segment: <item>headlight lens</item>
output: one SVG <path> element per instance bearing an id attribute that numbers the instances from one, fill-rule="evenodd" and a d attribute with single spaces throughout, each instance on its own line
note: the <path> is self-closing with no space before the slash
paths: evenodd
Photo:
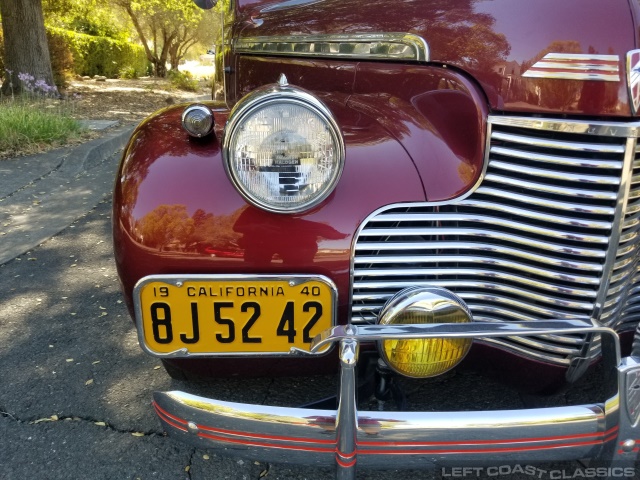
<path id="1" fill-rule="evenodd" d="M 379 352 L 384 361 L 395 371 L 408 377 L 421 378 L 437 376 L 455 367 L 466 355 L 472 343 L 470 338 L 431 338 L 433 339 L 385 340 L 379 342 Z M 380 313 L 379 324 L 469 323 L 472 317 L 464 301 L 450 291 L 436 287 L 413 287 L 401 291 L 389 300 Z"/>
<path id="2" fill-rule="evenodd" d="M 308 93 L 288 86 L 278 86 L 249 95 L 239 103 L 232 113 L 225 132 L 224 149 L 227 172 L 241 194 L 254 205 L 271 212 L 292 213 L 304 211 L 318 204 L 332 192 L 342 172 L 344 160 L 344 148 L 341 134 L 330 112 L 323 103 Z"/>

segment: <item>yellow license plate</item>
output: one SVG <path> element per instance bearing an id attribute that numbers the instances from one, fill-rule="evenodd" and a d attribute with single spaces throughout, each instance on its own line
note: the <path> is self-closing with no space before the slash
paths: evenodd
<path id="1" fill-rule="evenodd" d="M 148 353 L 161 356 L 171 354 L 176 356 L 221 355 L 289 354 L 299 350 L 308 351 L 313 337 L 335 324 L 336 286 L 325 277 L 278 277 L 262 276 L 246 278 L 208 276 L 204 277 L 151 277 L 141 280 L 135 289 L 136 313 L 140 343 Z M 317 353 L 325 353 L 328 349 Z"/>

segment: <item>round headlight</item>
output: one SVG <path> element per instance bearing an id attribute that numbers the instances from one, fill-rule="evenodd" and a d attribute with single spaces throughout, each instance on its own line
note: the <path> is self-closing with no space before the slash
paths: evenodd
<path id="1" fill-rule="evenodd" d="M 318 204 L 332 192 L 343 170 L 344 158 L 344 147 L 341 133 L 328 108 L 318 99 L 305 91 L 285 85 L 279 85 L 252 93 L 239 102 L 232 112 L 225 130 L 224 147 L 225 165 L 228 175 L 240 193 L 252 204 L 267 211 L 285 213 L 301 212 Z"/>
<path id="2" fill-rule="evenodd" d="M 455 367 L 466 355 L 472 343 L 470 338 L 432 338 L 400 340 L 394 339 L 379 341 L 379 352 L 384 361 L 396 372 L 409 377 L 422 378 L 437 376 Z M 400 292 L 390 299 L 380 312 L 378 324 L 466 323 L 471 321 L 471 313 L 463 300 L 448 290 L 437 287 L 410 287 Z"/>
<path id="3" fill-rule="evenodd" d="M 184 129 L 192 136 L 200 138 L 207 135 L 213 130 L 214 120 L 213 114 L 209 108 L 204 105 L 196 104 L 186 108 L 182 115 L 182 124 Z"/>

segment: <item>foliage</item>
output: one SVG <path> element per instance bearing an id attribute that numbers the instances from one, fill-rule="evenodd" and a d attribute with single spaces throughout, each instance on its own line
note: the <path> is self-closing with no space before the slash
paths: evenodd
<path id="1" fill-rule="evenodd" d="M 43 0 L 43 7 L 47 25 L 53 26 L 89 35 L 107 37 L 124 41 L 130 40 L 130 26 L 120 14 L 108 3 L 91 0 Z"/>
<path id="2" fill-rule="evenodd" d="M 110 78 L 116 78 L 122 69 L 129 68 L 133 69 L 137 75 L 144 75 L 147 70 L 147 62 L 142 48 L 127 42 L 116 40 L 106 37 L 97 37 L 52 27 L 49 28 L 50 36 L 59 37 L 67 46 L 74 60 L 74 70 L 77 74 L 90 76 L 97 75 L 103 75 Z"/>
<path id="3" fill-rule="evenodd" d="M 172 85 L 177 88 L 182 90 L 191 91 L 195 92 L 198 91 L 198 81 L 191 73 L 187 71 L 183 72 L 178 70 L 172 70 L 168 72 L 168 77 Z"/>
<path id="4" fill-rule="evenodd" d="M 193 221 L 189 216 L 185 205 L 160 205 L 141 219 L 137 229 L 148 245 L 164 250 L 173 243 L 186 243 L 193 232 L 194 228 Z"/>
<path id="5" fill-rule="evenodd" d="M 188 49 L 198 41 L 198 28 L 204 16 L 203 11 L 196 6 L 191 0 L 147 0 L 139 2 L 135 0 L 114 0 L 129 16 L 144 48 L 148 59 L 154 65 L 154 73 L 163 78 L 166 74 L 166 63 L 170 60 L 172 69 L 176 69 L 180 60 L 184 57 Z"/>
<path id="6" fill-rule="evenodd" d="M 118 73 L 118 78 L 125 79 L 135 79 L 139 77 L 139 75 L 135 68 L 132 66 L 127 66 L 122 68 L 121 68 L 119 72 Z"/>
<path id="7" fill-rule="evenodd" d="M 49 28 L 47 30 L 47 37 L 54 83 L 59 88 L 64 88 L 74 72 L 74 61 L 72 53 L 63 36 L 57 34 Z"/>
<path id="8" fill-rule="evenodd" d="M 5 98 L 0 101 L 0 152 L 15 151 L 38 151 L 40 144 L 61 144 L 81 135 L 83 130 L 79 122 L 71 117 L 72 104 L 56 100 L 45 99 L 34 94 L 39 90 L 55 91 L 55 86 L 45 86 L 36 82 L 29 78 L 27 83 L 32 88 L 33 92 L 11 98 Z"/>

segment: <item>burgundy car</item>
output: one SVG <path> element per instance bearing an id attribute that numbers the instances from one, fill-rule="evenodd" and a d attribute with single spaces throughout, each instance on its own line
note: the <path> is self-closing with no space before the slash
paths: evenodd
<path id="1" fill-rule="evenodd" d="M 201 447 L 224 450 L 253 459 L 336 466 L 339 478 L 354 478 L 356 466 L 394 468 L 513 461 L 550 461 L 595 458 L 606 463 L 609 476 L 631 475 L 640 445 L 640 333 L 632 345 L 640 314 L 640 29 L 640 6 L 635 0 L 407 0 L 402 2 L 323 0 L 233 0 L 217 7 L 224 24 L 215 52 L 215 82 L 211 101 L 168 107 L 147 118 L 133 133 L 118 171 L 114 197 L 114 251 L 123 290 L 145 351 L 161 359 L 172 377 L 336 373 L 340 384 L 335 407 L 292 408 L 224 402 L 177 391 L 155 393 L 154 406 L 166 430 L 176 438 Z M 403 407 L 397 378 L 430 379 L 469 363 L 495 367 L 504 378 L 539 392 L 563 387 L 597 371 L 603 397 L 584 403 L 517 410 L 429 411 L 369 411 L 357 409 L 358 390 L 372 377 L 371 391 L 380 399 L 392 397 Z M 213 6 L 214 0 L 196 0 L 204 8 Z"/>

